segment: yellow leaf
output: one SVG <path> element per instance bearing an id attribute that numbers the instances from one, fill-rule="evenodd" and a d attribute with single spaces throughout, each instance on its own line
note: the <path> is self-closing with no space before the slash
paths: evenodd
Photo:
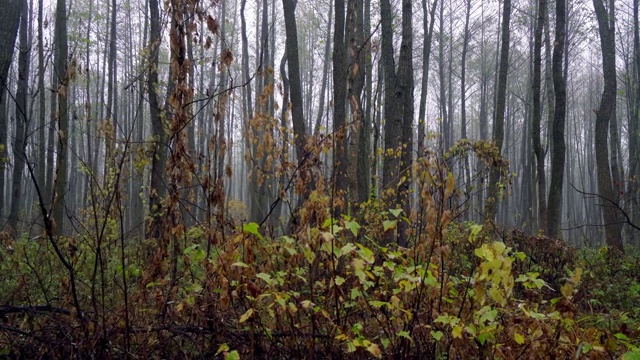
<path id="1" fill-rule="evenodd" d="M 572 296 L 573 292 L 574 289 L 572 284 L 571 283 L 567 283 L 561 287 L 561 293 L 563 296 L 568 297 Z"/>
<path id="2" fill-rule="evenodd" d="M 255 309 L 251 308 L 248 310 L 240 317 L 239 322 L 239 323 L 243 323 L 247 321 L 253 314 Z"/>
<path id="3" fill-rule="evenodd" d="M 605 349 L 610 353 L 615 353 L 617 350 L 617 343 L 614 337 L 608 337 L 604 345 Z"/>
<path id="4" fill-rule="evenodd" d="M 382 353 L 381 350 L 377 344 L 373 344 L 373 343 L 367 347 L 367 351 L 377 358 L 381 358 L 382 357 Z"/>
<path id="5" fill-rule="evenodd" d="M 571 282 L 574 284 L 578 284 L 580 282 L 583 271 L 581 268 L 577 268 L 571 278 Z"/>
<path id="6" fill-rule="evenodd" d="M 449 172 L 447 178 L 445 190 L 445 198 L 447 198 L 452 195 L 454 188 L 455 184 L 455 180 L 453 175 L 452 172 Z"/>
<path id="7" fill-rule="evenodd" d="M 514 335 L 514 340 L 520 345 L 524 344 L 525 340 L 523 335 L 517 332 L 515 332 Z"/>
<path id="8" fill-rule="evenodd" d="M 457 325 L 453 327 L 452 333 L 452 337 L 455 338 L 461 338 L 462 336 L 462 332 L 463 328 L 464 327 Z"/>

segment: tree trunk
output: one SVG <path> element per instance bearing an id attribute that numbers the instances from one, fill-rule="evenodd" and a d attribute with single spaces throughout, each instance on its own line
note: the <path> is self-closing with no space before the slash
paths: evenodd
<path id="1" fill-rule="evenodd" d="M 630 197 L 632 220 L 635 224 L 640 224 L 640 197 L 638 194 L 638 183 L 640 159 L 640 41 L 639 0 L 633 0 L 633 51 L 634 71 L 632 83 L 635 83 L 634 106 L 635 111 L 631 113 L 629 124 L 629 178 L 633 180 L 629 182 L 627 193 L 631 196 Z M 634 232 L 632 244 L 638 245 L 636 238 L 638 234 Z"/>
<path id="2" fill-rule="evenodd" d="M 348 74 L 349 78 L 348 95 L 353 122 L 352 130 L 350 135 L 351 143 L 349 150 L 350 163 L 354 162 L 357 164 L 355 174 L 351 181 L 354 185 L 350 190 L 355 193 L 350 200 L 355 200 L 359 203 L 365 202 L 369 196 L 370 166 L 369 154 L 370 150 L 370 124 L 366 123 L 361 98 L 365 80 L 364 56 L 361 47 L 365 46 L 364 41 L 363 5 L 361 1 L 349 0 L 347 23 L 349 43 L 349 69 Z"/>
<path id="3" fill-rule="evenodd" d="M 449 148 L 451 144 L 449 143 L 450 135 L 450 124 L 446 100 L 447 94 L 445 82 L 445 74 L 446 74 L 444 62 L 445 43 L 444 26 L 444 1 L 440 4 L 439 17 L 439 36 L 438 40 L 439 44 L 438 51 L 439 89 L 440 121 L 441 143 L 439 146 L 441 154 L 444 154 Z"/>
<path id="4" fill-rule="evenodd" d="M 295 8 L 298 0 L 283 0 L 283 5 L 285 22 L 286 38 L 285 46 L 287 51 L 289 76 L 290 80 L 290 92 L 293 128 L 294 132 L 296 149 L 296 156 L 299 164 L 303 159 L 305 153 L 306 137 L 307 139 L 303 113 L 302 92 L 300 77 L 300 66 L 298 48 L 297 29 L 295 15 Z"/>
<path id="5" fill-rule="evenodd" d="M 318 111 L 315 122 L 313 130 L 313 135 L 318 135 L 322 121 L 323 116 L 325 109 L 325 105 L 326 89 L 328 80 L 329 64 L 329 57 L 331 53 L 331 37 L 332 33 L 331 32 L 333 17 L 333 6 L 329 6 L 329 10 L 327 30 L 327 36 L 325 42 L 324 57 L 321 88 L 319 94 L 319 100 Z"/>
<path id="6" fill-rule="evenodd" d="M 550 237 L 558 237 L 560 233 L 562 202 L 562 194 L 564 178 L 565 156 L 566 149 L 565 142 L 566 102 L 566 86 L 563 71 L 563 55 L 565 43 L 565 27 L 566 15 L 565 0 L 556 0 L 556 18 L 554 48 L 552 60 L 552 67 L 555 98 L 555 108 L 552 132 L 552 139 L 553 145 L 551 159 L 551 179 L 549 191 L 548 206 L 548 227 L 547 232 Z"/>
<path id="7" fill-rule="evenodd" d="M 44 78 L 45 74 L 44 55 L 43 13 L 43 0 L 39 0 L 38 3 L 38 83 L 38 104 L 39 109 L 38 122 L 38 163 L 36 163 L 38 184 L 40 191 L 44 191 L 46 184 L 45 172 L 47 165 L 45 161 L 46 157 L 46 136 L 45 138 L 46 120 L 45 85 Z"/>
<path id="8" fill-rule="evenodd" d="M 348 188 L 347 177 L 347 173 L 349 166 L 349 160 L 347 156 L 348 138 L 348 131 L 346 123 L 347 70 L 346 65 L 347 55 L 346 57 L 345 28 L 346 23 L 345 16 L 345 0 L 335 0 L 335 20 L 334 27 L 333 76 L 333 100 L 334 104 L 333 131 L 335 137 L 333 162 L 335 171 L 333 187 L 337 198 L 345 202 L 347 201 L 347 192 Z M 346 211 L 346 206 L 339 206 L 340 202 L 333 204 L 332 209 L 336 212 L 331 216 L 338 217 L 342 211 Z"/>
<path id="9" fill-rule="evenodd" d="M 54 187 L 54 200 L 52 209 L 53 219 L 59 234 L 65 233 L 63 220 L 65 212 L 65 204 L 64 199 L 67 188 L 68 175 L 67 166 L 67 151 L 69 131 L 67 100 L 67 94 L 70 80 L 67 65 L 68 50 L 67 37 L 67 23 L 66 0 L 57 0 L 56 12 L 55 33 L 56 50 L 55 55 L 55 71 L 58 77 L 58 83 L 56 84 L 58 101 L 57 108 L 58 138 L 56 158 L 56 171 Z"/>
<path id="10" fill-rule="evenodd" d="M 161 226 L 162 222 L 161 215 L 163 212 L 163 200 L 166 195 L 165 175 L 165 168 L 167 160 L 167 149 L 165 148 L 167 140 L 167 136 L 164 124 L 164 119 L 161 113 L 158 98 L 159 84 L 158 80 L 159 50 L 161 39 L 161 30 L 158 0 L 149 0 L 150 22 L 150 36 L 149 41 L 150 57 L 148 71 L 147 89 L 149 96 L 149 109 L 151 121 L 151 133 L 153 142 L 151 176 L 149 199 L 149 211 L 150 223 L 147 230 L 146 237 L 158 239 L 161 233 Z"/>
<path id="11" fill-rule="evenodd" d="M 461 139 L 468 139 L 467 130 L 466 105 L 466 65 L 469 39 L 470 37 L 469 26 L 471 10 L 471 0 L 466 0 L 465 9 L 465 20 L 463 36 L 463 47 L 461 57 L 460 87 L 461 95 L 461 110 L 460 114 L 461 122 Z M 471 178 L 469 160 L 468 156 L 464 154 L 464 171 L 463 176 L 465 187 L 465 197 L 469 197 L 471 193 Z"/>
<path id="12" fill-rule="evenodd" d="M 6 116 L 5 90 L 9 84 L 8 75 L 13 56 L 15 42 L 16 40 L 23 3 L 23 0 L 0 0 L 0 6 L 3 10 L 2 21 L 0 21 L 0 117 L 0 159 L 8 158 L 7 157 L 7 132 L 8 124 Z M 0 160 L 0 217 L 4 215 L 5 194 L 4 190 L 5 180 L 5 160 Z"/>
<path id="13" fill-rule="evenodd" d="M 21 201 L 23 179 L 22 175 L 26 159 L 26 130 L 28 117 L 27 116 L 27 91 L 29 74 L 30 58 L 30 50 L 27 37 L 28 17 L 28 4 L 26 0 L 23 0 L 22 9 L 22 13 L 20 17 L 19 42 L 18 71 L 18 85 L 16 95 L 16 106 L 15 110 L 16 130 L 14 148 L 14 161 L 12 181 L 12 197 L 9 218 L 9 231 L 13 232 L 14 236 L 18 235 L 17 228 Z"/>
<path id="14" fill-rule="evenodd" d="M 420 100 L 418 122 L 418 156 L 424 155 L 425 142 L 426 113 L 426 102 L 428 90 L 428 83 L 433 32 L 435 21 L 435 11 L 438 5 L 438 0 L 433 1 L 430 12 L 427 11 L 427 4 L 426 0 L 422 0 L 423 20 L 423 30 L 425 35 L 423 39 L 422 68 L 423 73 L 422 75 Z"/>
<path id="15" fill-rule="evenodd" d="M 493 142 L 501 153 L 504 137 L 504 125 L 506 102 L 506 95 L 507 79 L 509 64 L 509 56 L 510 38 L 509 27 L 511 15 L 511 0 L 505 0 L 504 4 L 502 25 L 500 58 L 498 74 L 496 104 L 495 115 L 493 127 Z M 500 180 L 501 174 L 499 169 L 492 169 L 490 179 L 488 198 L 486 206 L 487 214 L 487 218 L 494 219 L 496 212 L 498 197 L 500 190 Z"/>
<path id="16" fill-rule="evenodd" d="M 606 241 L 608 246 L 618 251 L 623 251 L 621 232 L 622 227 L 619 219 L 618 198 L 613 190 L 608 150 L 608 142 L 609 122 L 616 106 L 617 84 L 615 59 L 616 53 L 614 20 L 610 18 L 602 0 L 593 0 L 597 20 L 601 46 L 604 82 L 604 87 L 599 108 L 596 113 L 595 138 L 598 191 L 601 199 L 602 207 L 602 213 L 604 220 Z M 613 8 L 608 9 L 613 12 Z"/>
<path id="17" fill-rule="evenodd" d="M 413 49 L 412 26 L 412 5 L 410 0 L 402 0 L 402 36 L 398 68 L 396 73 L 394 57 L 392 29 L 393 13 L 389 0 L 381 0 L 382 50 L 382 56 L 385 91 L 384 101 L 385 125 L 384 133 L 385 147 L 385 158 L 383 166 L 383 182 L 385 187 L 389 187 L 394 190 L 395 197 L 390 204 L 390 208 L 402 208 L 406 216 L 410 215 L 410 203 L 408 199 L 408 192 L 411 181 L 410 170 L 412 159 L 412 130 L 414 109 L 413 104 L 413 77 L 412 54 Z M 406 222 L 399 222 L 397 231 L 398 235 L 397 242 L 403 246 L 407 246 Z"/>
<path id="18" fill-rule="evenodd" d="M 538 14 L 535 27 L 534 42 L 534 54 L 533 65 L 534 67 L 532 84 L 533 92 L 532 136 L 533 147 L 536 159 L 537 185 L 538 215 L 538 225 L 540 229 L 547 229 L 546 181 L 544 161 L 545 157 L 545 152 L 541 142 L 541 119 L 542 115 L 541 104 L 541 63 L 542 35 L 547 5 L 546 0 L 539 0 L 538 5 Z"/>

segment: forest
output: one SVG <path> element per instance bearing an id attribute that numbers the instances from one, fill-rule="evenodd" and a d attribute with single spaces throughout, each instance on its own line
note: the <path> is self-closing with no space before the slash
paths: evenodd
<path id="1" fill-rule="evenodd" d="M 640 359 L 640 0 L 0 0 L 0 93 L 0 359 L 206 358 L 211 359 L 556 359 Z"/>

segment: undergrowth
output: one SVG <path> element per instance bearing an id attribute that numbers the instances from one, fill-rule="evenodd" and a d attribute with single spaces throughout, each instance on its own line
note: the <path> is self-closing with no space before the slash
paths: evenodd
<path id="1" fill-rule="evenodd" d="M 619 255 L 603 249 L 574 250 L 558 240 L 528 235 L 517 229 L 500 229 L 490 222 L 481 224 L 462 220 L 465 207 L 452 205 L 460 194 L 444 161 L 431 157 L 416 166 L 419 197 L 416 212 L 406 215 L 402 209 L 387 208 L 382 197 L 359 205 L 353 216 L 331 217 L 332 194 L 318 181 L 297 216 L 297 225 L 285 236 L 267 236 L 258 224 L 211 221 L 209 226 L 200 224 L 187 228 L 169 228 L 169 241 L 122 241 L 117 230 L 103 232 L 101 237 L 82 236 L 62 238 L 14 239 L 3 237 L 0 256 L 0 338 L 0 358 L 222 358 L 227 359 L 364 358 L 437 359 L 485 358 L 490 359 L 587 358 L 592 359 L 639 358 L 640 258 L 637 254 Z M 404 248 L 387 239 L 397 237 L 401 222 L 407 224 L 409 244 Z M 117 228 L 118 220 L 106 212 L 112 226 Z M 73 269 L 64 266 L 56 246 Z"/>

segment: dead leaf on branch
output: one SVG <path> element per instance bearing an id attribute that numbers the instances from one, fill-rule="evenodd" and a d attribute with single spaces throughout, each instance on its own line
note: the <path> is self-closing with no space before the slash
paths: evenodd
<path id="1" fill-rule="evenodd" d="M 219 35 L 219 25 L 217 21 L 210 15 L 208 15 L 207 18 L 207 26 L 210 31 L 214 34 Z"/>
<path id="2" fill-rule="evenodd" d="M 233 56 L 232 52 L 228 49 L 225 49 L 222 54 L 221 57 L 221 62 L 227 66 L 228 67 L 230 66 L 233 61 Z"/>

